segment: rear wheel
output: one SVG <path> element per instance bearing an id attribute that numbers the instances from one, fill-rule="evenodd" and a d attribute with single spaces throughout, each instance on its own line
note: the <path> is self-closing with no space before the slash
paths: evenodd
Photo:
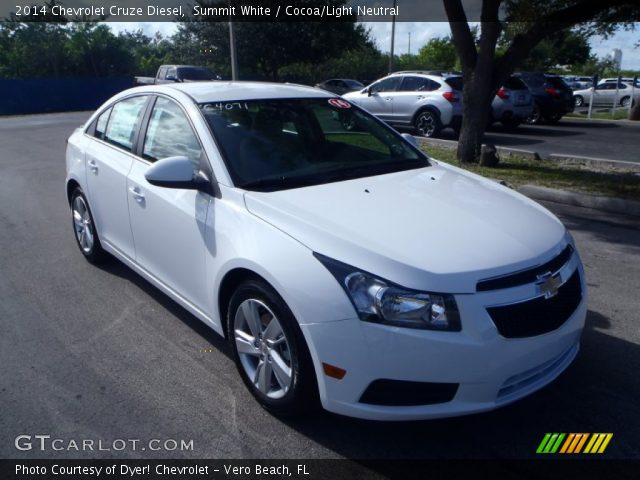
<path id="1" fill-rule="evenodd" d="M 545 122 L 549 124 L 554 124 L 558 123 L 563 116 L 564 115 L 560 114 L 556 113 L 557 114 L 552 114 L 544 117 Z"/>
<path id="2" fill-rule="evenodd" d="M 501 121 L 502 124 L 505 130 L 514 130 L 521 124 L 521 120 L 510 119 L 509 120 L 505 120 Z"/>
<path id="3" fill-rule="evenodd" d="M 91 212 L 88 205 L 88 202 L 81 189 L 78 186 L 72 193 L 71 201 L 72 221 L 77 244 L 81 252 L 88 261 L 92 263 L 98 263 L 106 258 L 106 252 L 102 249 Z"/>
<path id="4" fill-rule="evenodd" d="M 431 110 L 424 110 L 419 112 L 414 122 L 415 128 L 419 135 L 426 137 L 433 137 L 438 135 L 442 129 L 440 119 L 438 114 Z"/>
<path id="5" fill-rule="evenodd" d="M 527 117 L 526 122 L 527 123 L 531 125 L 536 125 L 541 123 L 542 119 L 542 115 L 540 109 L 537 104 L 534 104 L 534 106 L 531 114 Z"/>
<path id="6" fill-rule="evenodd" d="M 281 297 L 265 282 L 258 280 L 249 280 L 240 285 L 232 296 L 229 303 L 227 323 L 228 329 L 228 336 L 237 368 L 246 386 L 257 400 L 273 414 L 284 416 L 296 415 L 308 410 L 317 404 L 317 387 L 311 358 L 301 331 L 293 315 Z"/>

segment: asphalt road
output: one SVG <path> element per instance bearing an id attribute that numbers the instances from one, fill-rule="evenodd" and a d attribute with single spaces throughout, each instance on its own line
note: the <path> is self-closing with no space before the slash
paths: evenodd
<path id="1" fill-rule="evenodd" d="M 593 120 L 589 121 L 567 117 L 563 119 L 556 125 L 542 125 L 538 126 L 522 125 L 512 132 L 505 131 L 500 124 L 496 124 L 489 129 L 485 137 L 485 143 L 537 152 L 543 157 L 553 154 L 617 160 L 632 162 L 640 162 L 640 122 L 633 123 L 624 121 L 618 122 Z M 442 138 L 454 140 L 455 136 L 451 130 L 445 130 L 442 134 Z"/>
<path id="2" fill-rule="evenodd" d="M 325 413 L 294 420 L 280 420 L 263 411 L 246 391 L 222 340 L 179 306 L 116 260 L 99 268 L 86 263 L 75 246 L 63 184 L 65 139 L 86 114 L 69 114 L 0 120 L 0 427 L 0 458 L 309 458 L 535 458 L 535 449 L 546 432 L 610 432 L 614 434 L 605 456 L 640 459 L 640 376 L 640 221 L 581 209 L 548 204 L 573 232 L 586 267 L 590 292 L 589 311 L 581 351 L 573 365 L 554 383 L 530 397 L 494 412 L 452 419 L 407 423 L 381 423 L 353 420 Z M 158 439 L 193 440 L 193 451 L 38 451 L 18 451 L 14 446 L 15 437 L 19 435 L 47 434 L 64 440 L 101 439 L 109 446 L 114 439 Z"/>

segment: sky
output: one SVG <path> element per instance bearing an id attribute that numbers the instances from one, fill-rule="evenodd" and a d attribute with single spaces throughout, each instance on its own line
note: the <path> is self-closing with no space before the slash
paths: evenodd
<path id="1" fill-rule="evenodd" d="M 621 31 L 607 39 L 595 36 L 590 41 L 592 52 L 601 57 L 607 56 L 615 48 L 622 50 L 622 69 L 640 70 L 640 47 L 634 46 L 640 42 L 640 24 L 636 24 L 636 30 L 629 32 Z M 400 54 L 409 52 L 409 36 L 411 53 L 415 53 L 431 38 L 450 34 L 448 23 L 444 22 L 396 22 L 395 53 Z M 148 35 L 152 35 L 159 31 L 164 35 L 171 35 L 177 28 L 175 23 L 167 22 L 108 22 L 115 31 L 142 29 Z M 386 22 L 369 22 L 365 24 L 370 29 L 372 37 L 381 51 L 386 52 L 390 51 L 391 29 L 391 24 Z"/>

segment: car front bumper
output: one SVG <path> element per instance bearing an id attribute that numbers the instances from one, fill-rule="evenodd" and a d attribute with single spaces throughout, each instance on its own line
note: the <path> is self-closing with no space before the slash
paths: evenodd
<path id="1" fill-rule="evenodd" d="M 364 322 L 356 318 L 345 320 L 302 325 L 305 336 L 309 339 L 319 385 L 321 400 L 324 408 L 332 412 L 360 418 L 378 420 L 412 420 L 462 415 L 494 409 L 524 397 L 548 384 L 567 368 L 577 354 L 587 310 L 587 299 L 582 265 L 577 265 L 581 275 L 582 298 L 574 312 L 559 328 L 545 334 L 522 338 L 505 338 L 501 336 L 486 310 L 487 306 L 508 302 L 523 294 L 523 289 L 509 289 L 511 298 L 504 298 L 505 290 L 456 296 L 463 325 L 461 332 L 440 332 L 402 328 Z M 412 405 L 373 404 L 362 400 L 363 394 L 375 380 L 386 380 L 435 384 L 454 384 L 458 386 L 451 400 L 439 403 Z M 323 373 L 323 362 L 347 371 L 342 379 L 331 378 Z"/>

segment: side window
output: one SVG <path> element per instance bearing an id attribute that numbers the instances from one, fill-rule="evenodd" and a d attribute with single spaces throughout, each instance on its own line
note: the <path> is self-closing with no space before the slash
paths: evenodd
<path id="1" fill-rule="evenodd" d="M 147 100 L 147 96 L 138 96 L 120 101 L 113 106 L 104 137 L 105 140 L 128 151 L 132 151 L 133 143 L 144 109 Z"/>
<path id="2" fill-rule="evenodd" d="M 158 72 L 158 79 L 159 79 L 163 80 L 165 77 L 167 69 L 167 67 L 160 67 L 160 68 Z"/>
<path id="3" fill-rule="evenodd" d="M 202 151 L 200 144 L 185 114 L 176 103 L 160 96 L 156 102 L 150 118 L 143 149 L 143 157 L 151 162 L 164 158 L 175 156 L 185 156 L 193 163 L 195 172 L 199 170 Z"/>
<path id="4" fill-rule="evenodd" d="M 401 85 L 398 91 L 430 91 L 437 90 L 441 86 L 433 81 L 427 78 L 411 76 L 406 76 L 403 80 Z"/>
<path id="5" fill-rule="evenodd" d="M 95 138 L 104 139 L 105 137 L 105 133 L 110 114 L 111 114 L 112 108 L 109 108 L 99 116 L 96 122 L 96 126 L 94 134 Z"/>
<path id="6" fill-rule="evenodd" d="M 166 73 L 166 77 L 164 78 L 177 78 L 177 69 L 174 67 L 170 68 L 169 68 Z"/>
<path id="7" fill-rule="evenodd" d="M 384 79 L 374 84 L 371 88 L 373 92 L 384 92 L 395 91 L 399 86 L 402 80 L 402 76 L 393 76 Z"/>

